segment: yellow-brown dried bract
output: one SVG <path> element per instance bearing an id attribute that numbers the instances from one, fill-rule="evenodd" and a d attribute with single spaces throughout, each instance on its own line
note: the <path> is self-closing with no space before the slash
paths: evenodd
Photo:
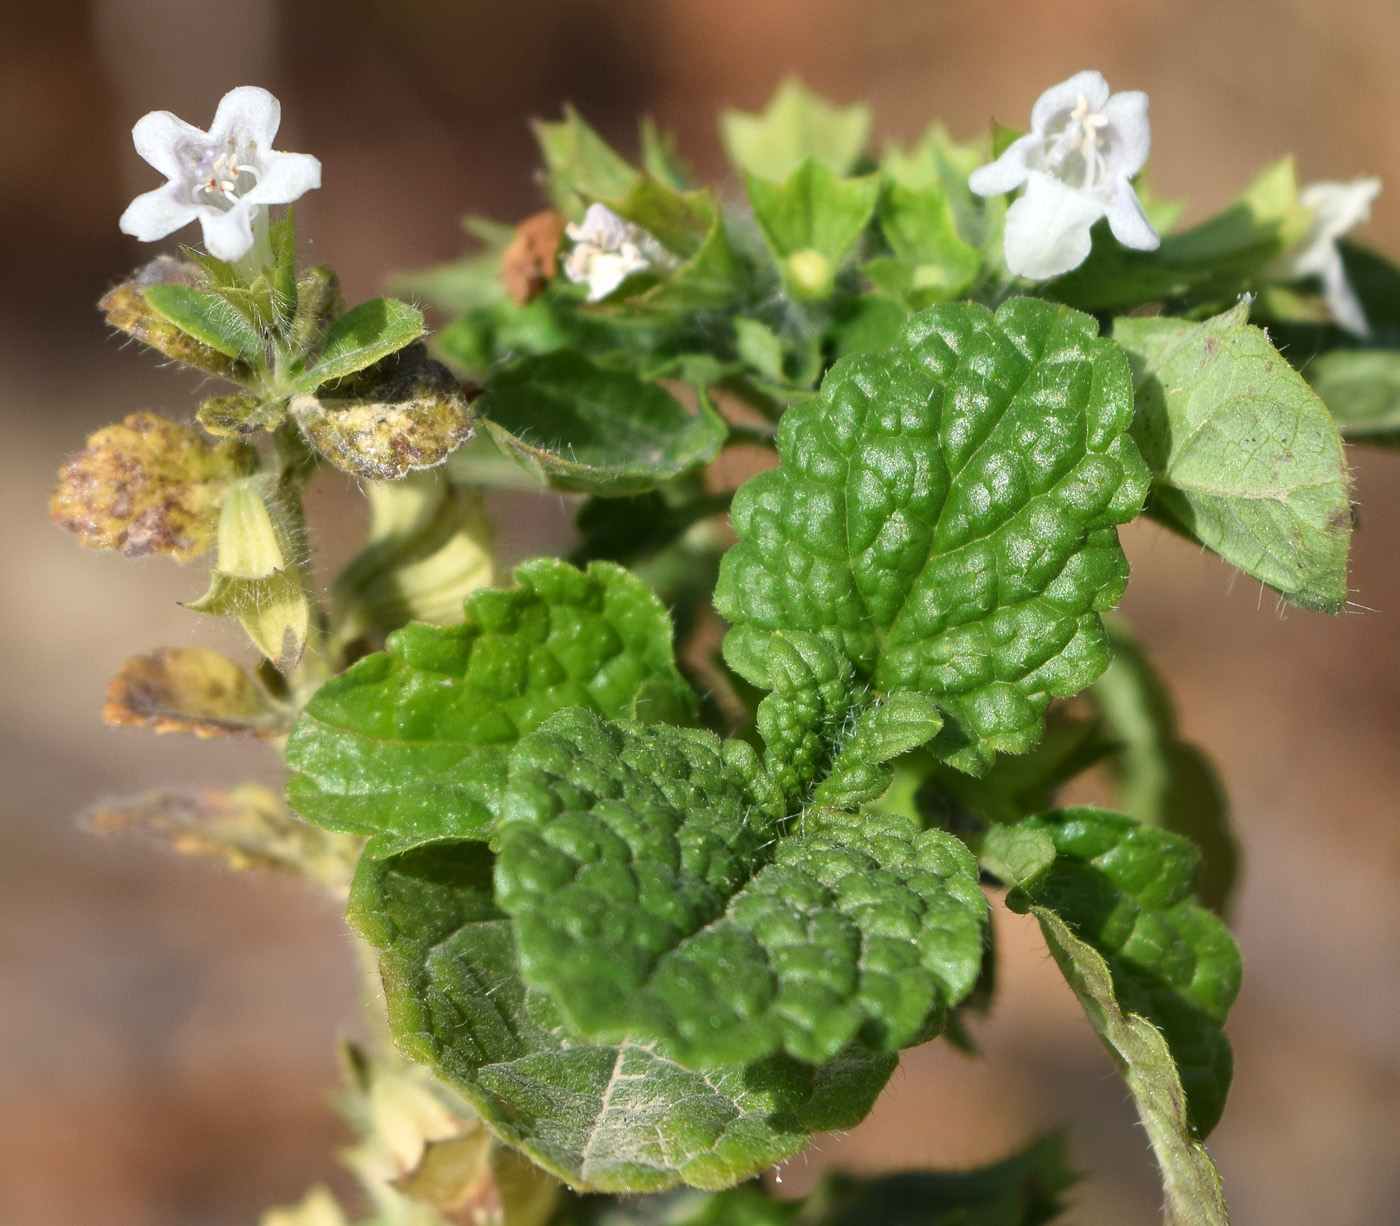
<path id="1" fill-rule="evenodd" d="M 527 218 L 517 226 L 514 237 L 505 249 L 502 257 L 501 276 L 507 295 L 519 305 L 525 305 L 540 293 L 557 273 L 559 252 L 566 220 L 563 215 L 553 209 L 546 209 Z"/>
<path id="2" fill-rule="evenodd" d="M 242 668 L 219 653 L 203 648 L 168 648 L 128 659 L 109 685 L 102 718 L 110 725 L 147 727 L 157 732 L 190 732 L 203 738 L 238 733 L 266 736 L 286 731 L 288 718 Z"/>
<path id="3" fill-rule="evenodd" d="M 168 357 L 184 364 L 234 382 L 242 382 L 248 375 L 247 365 L 221 353 L 195 339 L 154 310 L 146 301 L 143 291 L 146 287 L 134 280 L 120 283 L 98 302 L 108 324 L 124 332 Z"/>
<path id="4" fill-rule="evenodd" d="M 215 543 L 220 502 L 229 483 L 252 471 L 256 453 L 234 440 L 211 447 L 191 428 L 148 413 L 138 413 L 91 435 L 86 449 L 64 464 L 50 500 L 50 516 L 61 526 L 77 534 L 82 544 L 95 549 L 116 549 L 129 556 L 164 553 L 186 562 Z"/>
<path id="5" fill-rule="evenodd" d="M 358 477 L 379 480 L 396 480 L 413 470 L 435 467 L 474 433 L 466 389 L 444 366 L 428 358 L 422 344 L 410 345 L 364 380 L 347 380 L 336 387 L 334 394 L 304 394 L 293 398 L 289 407 L 311 445 L 335 466 Z"/>

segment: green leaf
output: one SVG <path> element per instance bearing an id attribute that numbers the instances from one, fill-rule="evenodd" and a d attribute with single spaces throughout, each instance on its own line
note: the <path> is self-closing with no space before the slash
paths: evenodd
<path id="1" fill-rule="evenodd" d="M 829 1172 L 809 1195 L 801 1200 L 776 1199 L 770 1190 L 754 1183 L 711 1195 L 682 1191 L 631 1202 L 611 1202 L 598 1198 L 576 1198 L 555 1221 L 555 1226 L 1042 1226 L 1056 1218 L 1063 1207 L 1062 1194 L 1077 1181 L 1067 1166 L 1062 1139 L 1053 1135 L 1000 1162 L 980 1168 L 955 1172 L 911 1171 L 871 1177 Z"/>
<path id="2" fill-rule="evenodd" d="M 204 372 L 239 383 L 247 382 L 253 375 L 249 363 L 233 359 L 193 337 L 171 322 L 145 298 L 145 289 L 174 278 L 179 284 L 195 284 L 199 276 L 198 269 L 188 264 L 182 264 L 167 256 L 161 256 L 142 269 L 130 280 L 120 283 L 102 297 L 99 304 L 107 323 L 172 359 Z"/>
<path id="3" fill-rule="evenodd" d="M 422 312 L 396 299 L 377 298 L 361 303 L 334 321 L 326 331 L 322 347 L 313 367 L 295 380 L 298 388 L 309 392 L 330 382 L 364 370 L 406 347 L 425 333 Z"/>
<path id="4" fill-rule="evenodd" d="M 1138 405 L 1132 433 L 1154 477 L 1148 511 L 1175 530 L 1195 539 L 1302 607 L 1336 613 L 1347 598 L 1347 560 L 1352 526 L 1351 483 L 1340 436 L 1323 403 L 1275 349 L 1264 332 L 1247 324 L 1248 304 L 1200 324 L 1173 318 L 1126 318 L 1115 321 L 1114 337 L 1129 352 Z"/>
<path id="5" fill-rule="evenodd" d="M 893 769 L 885 765 L 893 758 L 928 743 L 941 729 L 943 721 L 935 703 L 927 695 L 909 691 L 895 691 L 884 700 L 860 713 L 848 738 L 844 740 L 828 774 L 813 794 L 813 804 L 848 809 L 861 803 L 878 799 L 886 790 L 893 777 Z"/>
<path id="6" fill-rule="evenodd" d="M 959 237 L 951 202 L 940 184 L 914 190 L 894 180 L 886 183 L 878 208 L 881 231 L 905 272 L 902 299 L 914 308 L 959 297 L 975 280 L 983 265 L 980 251 Z"/>
<path id="7" fill-rule="evenodd" d="M 999 754 L 983 777 L 972 777 L 935 761 L 926 762 L 917 793 L 917 810 L 927 820 L 960 834 L 994 823 L 1013 823 L 1052 807 L 1054 795 L 1062 785 L 1114 752 L 1117 746 L 1108 739 L 1099 720 L 1072 720 L 1053 707 L 1048 716 L 1045 736 L 1033 750 L 1023 754 Z M 1112 622 L 1105 621 L 1112 641 Z"/>
<path id="8" fill-rule="evenodd" d="M 1140 1015 L 1164 1037 L 1186 1096 L 1186 1116 L 1195 1135 L 1206 1136 L 1221 1117 L 1232 1076 L 1231 1050 L 1221 1030 L 1240 985 L 1241 959 L 1222 921 L 1196 903 L 1191 887 L 1199 866 L 1199 855 L 1187 841 L 1162 830 L 1141 826 L 1125 815 L 1094 809 L 1067 809 L 1032 818 L 1016 827 L 996 827 L 987 833 L 985 847 L 1011 875 L 1008 905 L 1019 912 L 1033 910 L 1051 939 L 1043 917 L 1050 915 L 1094 949 L 1113 979 L 1113 998 L 1124 1011 Z M 1009 848 L 1009 840 L 1026 839 L 1026 832 L 1047 837 L 1055 854 L 1049 862 L 1028 843 Z"/>
<path id="9" fill-rule="evenodd" d="M 800 297 L 814 299 L 826 298 L 833 290 L 835 273 L 871 218 L 881 191 L 879 176 L 843 180 L 818 160 L 808 159 L 779 184 L 751 174 L 748 179 L 748 192 L 755 219 L 789 286 Z"/>
<path id="10" fill-rule="evenodd" d="M 692 414 L 665 389 L 626 371 L 603 368 L 575 351 L 519 359 L 493 377 L 480 406 L 487 428 L 499 446 L 537 476 L 557 489 L 611 495 L 642 493 L 715 458 L 727 434 L 727 426 L 702 399 L 698 414 Z"/>
<path id="11" fill-rule="evenodd" d="M 673 272 L 657 285 L 638 296 L 637 303 L 657 311 L 680 312 L 714 310 L 730 306 L 748 282 L 751 273 L 736 251 L 726 228 L 722 212 L 709 197 L 692 192 L 687 198 L 701 214 L 709 217 L 709 226 L 698 248 Z"/>
<path id="12" fill-rule="evenodd" d="M 840 1057 L 851 1042 L 889 1053 L 936 1034 L 945 1009 L 970 992 L 980 967 L 986 911 L 972 859 L 960 843 L 941 832 L 921 832 L 909 819 L 808 812 L 798 832 L 773 841 L 782 804 L 744 741 L 719 742 L 712 734 L 602 720 L 587 712 L 569 710 L 521 741 L 511 755 L 496 879 L 498 901 L 516 921 L 523 975 L 549 993 L 572 1025 L 590 1039 L 656 1041 L 686 1065 L 703 1067 L 755 1060 L 780 1051 L 817 1065 Z"/>
<path id="13" fill-rule="evenodd" d="M 1107 963 L 1092 945 L 1078 938 L 1071 926 L 1049 909 L 1033 908 L 1050 951 L 1093 1025 L 1120 1068 L 1131 1092 L 1162 1172 L 1166 1201 L 1166 1226 L 1229 1226 L 1218 1171 L 1190 1125 L 1186 1101 L 1167 1041 L 1151 1020 L 1119 1001 L 1115 979 Z"/>
<path id="14" fill-rule="evenodd" d="M 1048 292 L 1071 306 L 1090 311 L 1126 310 L 1142 303 L 1177 298 L 1206 303 L 1229 301 L 1253 283 L 1269 263 L 1305 236 L 1313 214 L 1301 205 L 1291 156 L 1264 169 L 1234 204 L 1216 216 L 1187 231 L 1165 236 L 1156 251 L 1135 251 L 1109 240 L 1105 223 L 1096 228 L 1092 253 L 1081 266 L 1053 283 Z"/>
<path id="15" fill-rule="evenodd" d="M 1344 437 L 1350 441 L 1393 444 L 1400 436 L 1400 349 L 1335 349 L 1322 355 L 1305 367 L 1303 372 L 1313 389 L 1326 405 Z"/>
<path id="16" fill-rule="evenodd" d="M 1114 660 L 1089 693 L 1120 746 L 1109 760 L 1118 782 L 1117 806 L 1145 825 L 1156 826 L 1188 838 L 1202 854 L 1203 865 L 1195 890 L 1203 903 L 1218 913 L 1224 910 L 1237 876 L 1238 847 L 1230 826 L 1227 797 L 1215 767 L 1199 748 L 1181 740 L 1171 696 L 1139 643 L 1117 617 L 1107 623 Z"/>
<path id="17" fill-rule="evenodd" d="M 654 1192 L 682 1183 L 715 1190 L 741 1181 L 801 1150 L 813 1132 L 849 1128 L 863 1118 L 895 1066 L 894 1057 L 853 1052 L 818 1069 L 782 1055 L 698 1074 L 641 1045 L 600 1046 L 571 1039 L 549 997 L 525 987 L 518 975 L 513 926 L 491 901 L 492 856 L 482 843 L 428 847 L 390 860 L 362 859 L 351 894 L 350 919 L 362 936 L 384 951 L 381 966 L 391 1027 L 401 1048 L 463 1093 L 499 1135 L 577 1190 Z"/>
<path id="18" fill-rule="evenodd" d="M 881 294 L 862 294 L 839 304 L 834 312 L 833 325 L 835 356 L 842 357 L 862 353 L 877 353 L 895 346 L 910 312 L 897 302 Z"/>
<path id="19" fill-rule="evenodd" d="M 684 191 L 693 186 L 693 175 L 678 154 L 674 135 L 662 132 L 650 115 L 644 115 L 640 122 L 640 137 L 641 161 L 648 174 L 678 191 Z"/>
<path id="20" fill-rule="evenodd" d="M 412 470 L 433 468 L 473 434 L 472 416 L 460 382 L 441 364 L 428 358 L 423 345 L 414 344 L 358 376 L 351 376 L 327 390 L 293 396 L 288 407 L 310 445 L 336 467 L 358 477 L 376 480 L 397 480 Z"/>
<path id="21" fill-rule="evenodd" d="M 245 316 L 216 291 L 199 289 L 176 283 L 151 285 L 143 291 L 146 302 L 163 317 L 193 339 L 223 355 L 259 367 L 265 363 L 264 339 Z"/>
<path id="22" fill-rule="evenodd" d="M 1125 358 L 1088 317 L 1039 301 L 1017 299 L 992 312 L 975 305 L 938 305 L 910 320 L 896 349 L 844 359 L 829 372 L 819 396 L 785 413 L 777 440 L 782 467 L 749 480 L 735 497 L 731 518 L 740 541 L 724 558 L 715 606 L 734 624 L 723 647 L 729 663 L 753 684 L 772 688 L 766 662 L 775 635 L 793 630 L 830 632 L 876 695 L 909 689 L 930 695 L 947 720 L 935 749 L 960 769 L 984 770 L 996 749 L 1023 753 L 1037 742 L 1050 698 L 1075 693 L 1094 679 L 1109 662 L 1099 613 L 1113 606 L 1126 584 L 1127 568 L 1115 530 L 1139 509 L 1148 476 L 1126 431 L 1131 419 L 1131 381 Z"/>
<path id="23" fill-rule="evenodd" d="M 757 115 L 729 109 L 721 116 L 721 134 L 731 162 L 740 170 L 770 180 L 785 180 L 810 157 L 837 175 L 846 175 L 859 160 L 867 142 L 871 123 L 871 109 L 862 104 L 839 108 L 824 100 L 795 78 L 790 78 L 775 92 L 763 113 Z"/>
<path id="24" fill-rule="evenodd" d="M 362 660 L 318 690 L 291 733 L 287 748 L 289 800 L 304 818 L 332 829 L 375 835 L 370 852 L 382 855 L 436 839 L 488 836 L 491 831 L 507 753 L 518 738 L 564 707 L 581 706 L 607 716 L 684 719 L 695 702 L 672 657 L 670 618 L 656 597 L 626 571 L 607 563 L 594 563 L 585 574 L 557 560 L 540 558 L 517 567 L 514 591 L 480 590 L 468 599 L 462 623 L 442 628 L 412 623 L 388 637 L 388 651 Z"/>
<path id="25" fill-rule="evenodd" d="M 556 208 L 576 219 L 581 217 L 589 202 L 619 200 L 626 197 L 638 175 L 637 170 L 611 148 L 571 105 L 565 105 L 563 121 L 535 121 L 534 132 L 546 164 L 546 185 Z"/>
<path id="26" fill-rule="evenodd" d="M 968 180 L 972 172 L 987 161 L 986 145 L 981 142 L 965 143 L 954 142 L 943 125 L 936 123 L 929 128 L 917 146 L 907 153 L 895 146 L 887 148 L 882 159 L 882 167 L 889 180 L 914 193 L 940 189 L 954 217 L 957 235 L 969 246 L 980 247 L 987 238 L 988 209 L 993 205 L 971 191 Z M 998 211 L 1004 211 L 1004 204 L 996 204 Z"/>

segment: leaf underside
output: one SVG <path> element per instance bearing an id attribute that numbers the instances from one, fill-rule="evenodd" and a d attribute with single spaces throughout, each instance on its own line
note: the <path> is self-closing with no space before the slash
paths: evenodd
<path id="1" fill-rule="evenodd" d="M 599 1045 L 571 1039 L 549 997 L 526 988 L 518 973 L 513 926 L 491 900 L 492 853 L 480 842 L 425 848 L 386 860 L 363 859 L 351 893 L 350 921 L 384 953 L 381 964 L 391 1025 L 401 1048 L 460 1090 L 501 1136 L 578 1190 L 650 1192 L 684 1182 L 700 1188 L 725 1188 L 800 1150 L 813 1132 L 851 1127 L 864 1116 L 895 1066 L 895 1057 L 853 1052 L 818 1069 L 781 1055 L 695 1073 L 642 1044 Z"/>

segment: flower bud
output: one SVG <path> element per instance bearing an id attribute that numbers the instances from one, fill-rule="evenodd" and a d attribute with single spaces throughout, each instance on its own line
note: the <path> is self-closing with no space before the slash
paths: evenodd
<path id="1" fill-rule="evenodd" d="M 785 269 L 790 286 L 798 296 L 807 299 L 821 299 L 829 296 L 834 287 L 834 270 L 828 257 L 816 249 L 808 248 L 794 253 L 785 260 Z"/>

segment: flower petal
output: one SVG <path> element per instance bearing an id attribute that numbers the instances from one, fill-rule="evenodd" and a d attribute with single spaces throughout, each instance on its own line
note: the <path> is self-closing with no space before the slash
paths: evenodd
<path id="1" fill-rule="evenodd" d="M 1320 271 L 1323 288 L 1323 296 L 1336 325 L 1362 339 L 1370 339 L 1371 329 L 1362 303 L 1348 279 L 1340 253 L 1334 245 L 1331 249 L 1331 258 Z"/>
<path id="2" fill-rule="evenodd" d="M 240 199 L 231 209 L 224 211 L 209 207 L 199 210 L 205 246 L 209 253 L 219 259 L 230 262 L 238 260 L 253 247 L 252 217 L 255 207 Z"/>
<path id="3" fill-rule="evenodd" d="M 1130 178 L 1138 173 L 1146 162 L 1150 149 L 1151 141 L 1147 94 L 1141 91 L 1125 91 L 1112 95 L 1100 109 L 1110 120 L 1118 138 L 1110 153 L 1110 173 L 1125 175 Z"/>
<path id="4" fill-rule="evenodd" d="M 1299 196 L 1299 204 L 1315 213 L 1310 236 L 1331 241 L 1370 219 L 1371 205 L 1381 189 L 1381 179 L 1373 177 L 1341 182 L 1316 182 L 1303 188 Z"/>
<path id="5" fill-rule="evenodd" d="M 133 143 L 139 155 L 168 179 L 180 179 L 187 172 L 179 156 L 180 147 L 194 142 L 201 146 L 209 144 L 209 136 L 166 110 L 147 113 L 132 128 Z"/>
<path id="6" fill-rule="evenodd" d="M 280 101 L 267 90 L 256 86 L 242 86 L 225 93 L 219 104 L 209 134 L 211 141 L 222 145 L 237 133 L 255 144 L 260 151 L 269 151 L 280 123 Z"/>
<path id="7" fill-rule="evenodd" d="M 118 223 L 121 231 L 144 242 L 155 241 L 185 226 L 199 215 L 199 210 L 192 204 L 179 197 L 177 184 L 167 183 L 161 187 L 140 195 L 127 206 Z"/>
<path id="8" fill-rule="evenodd" d="M 1087 101 L 1092 111 L 1101 111 L 1109 99 L 1109 87 L 1103 76 L 1095 71 L 1082 71 L 1065 81 L 1046 90 L 1034 105 L 1031 116 L 1032 131 L 1042 134 L 1057 114 L 1074 109 L 1082 95 Z"/>
<path id="9" fill-rule="evenodd" d="M 993 196 L 1012 191 L 1026 181 L 1030 173 L 1028 166 L 1028 156 L 1043 144 L 1042 138 L 1034 133 L 1016 139 L 996 160 L 973 171 L 968 180 L 969 188 L 978 195 Z"/>
<path id="10" fill-rule="evenodd" d="M 1105 213 L 1104 205 L 1092 195 L 1072 188 L 1042 173 L 1034 172 L 1030 176 L 1026 192 L 1012 204 L 1006 215 L 1004 245 L 1007 266 L 1012 273 L 1036 280 L 1046 280 L 1069 271 L 1084 261 L 1092 247 L 1090 228 Z"/>
<path id="11" fill-rule="evenodd" d="M 260 175 L 257 183 L 241 196 L 244 201 L 257 204 L 280 204 L 289 203 L 299 198 L 308 191 L 319 188 L 321 184 L 321 163 L 312 155 L 295 153 L 267 152 L 260 157 Z"/>
<path id="12" fill-rule="evenodd" d="M 1114 183 L 1112 194 L 1107 204 L 1106 215 L 1115 238 L 1124 246 L 1139 250 L 1154 250 L 1160 246 L 1160 238 L 1148 219 L 1132 186 L 1125 178 L 1120 178 Z"/>

